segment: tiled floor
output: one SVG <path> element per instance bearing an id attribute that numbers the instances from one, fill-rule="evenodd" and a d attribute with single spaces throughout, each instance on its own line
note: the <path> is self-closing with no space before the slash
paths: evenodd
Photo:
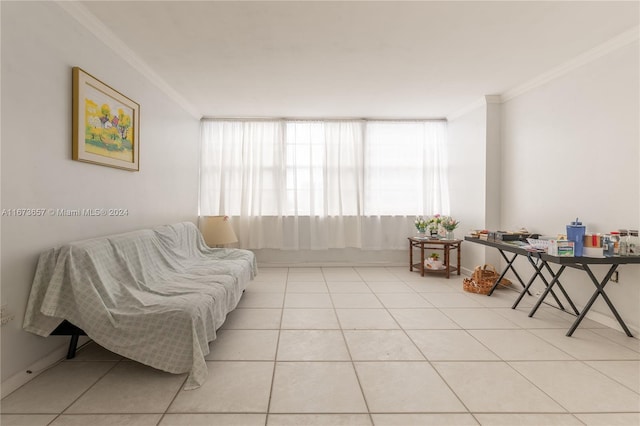
<path id="1" fill-rule="evenodd" d="M 2 400 L 2 425 L 386 425 L 640 425 L 640 341 L 586 319 L 571 339 L 564 335 L 574 318 L 546 305 L 531 319 L 527 315 L 531 300 L 525 299 L 518 310 L 509 309 L 517 293 L 501 289 L 491 297 L 463 293 L 461 277 L 420 276 L 403 268 L 262 268 L 256 280 L 250 284 L 238 307 L 228 317 L 208 355 L 209 378 L 199 390 L 182 391 L 186 375 L 172 375 L 129 361 L 89 343 L 74 360 L 61 362 Z"/>

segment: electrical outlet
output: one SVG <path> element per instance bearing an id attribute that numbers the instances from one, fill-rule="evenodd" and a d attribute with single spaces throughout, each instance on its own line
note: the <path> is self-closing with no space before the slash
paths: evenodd
<path id="1" fill-rule="evenodd" d="M 0 325 L 4 325 L 6 324 L 14 319 L 14 315 L 10 312 L 9 311 L 6 305 L 2 305 L 1 307 L 0 305 Z"/>

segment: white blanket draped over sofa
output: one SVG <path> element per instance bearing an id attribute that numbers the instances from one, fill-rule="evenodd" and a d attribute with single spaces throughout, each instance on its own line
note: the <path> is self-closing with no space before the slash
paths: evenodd
<path id="1" fill-rule="evenodd" d="M 227 314 L 236 307 L 247 284 L 257 272 L 255 256 L 251 251 L 236 249 L 214 249 L 207 246 L 194 223 L 185 222 L 68 244 L 41 254 L 34 279 L 24 321 L 24 330 L 46 337 L 65 319 L 84 330 L 89 337 L 108 350 L 152 367 L 172 373 L 190 373 L 184 389 L 199 387 L 207 377 L 207 366 L 204 358 L 209 352 L 209 342 L 216 338 L 216 331 L 223 323 Z"/>

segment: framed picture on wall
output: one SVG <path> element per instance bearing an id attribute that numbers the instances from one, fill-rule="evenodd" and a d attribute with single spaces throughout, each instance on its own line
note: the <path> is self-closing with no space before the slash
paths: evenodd
<path id="1" fill-rule="evenodd" d="M 73 160 L 85 162 L 134 171 L 139 171 L 139 137 L 140 105 L 84 71 L 78 67 L 74 67 L 72 71 L 73 79 L 73 141 L 72 156 Z"/>

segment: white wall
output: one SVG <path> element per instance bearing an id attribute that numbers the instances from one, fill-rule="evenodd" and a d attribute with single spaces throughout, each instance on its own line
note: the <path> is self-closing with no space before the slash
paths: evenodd
<path id="1" fill-rule="evenodd" d="M 2 141 L 1 196 L 2 208 L 118 208 L 129 209 L 126 217 L 2 217 L 1 299 L 15 315 L 15 320 L 2 327 L 2 381 L 23 372 L 25 368 L 68 342 L 68 338 L 55 336 L 42 338 L 23 331 L 21 327 L 30 287 L 39 253 L 57 245 L 71 241 L 181 221 L 196 221 L 198 188 L 199 121 L 185 112 L 104 44 L 81 26 L 56 4 L 49 2 L 1 2 L 2 42 Z M 78 66 L 141 104 L 140 172 L 130 172 L 71 160 L 71 66 Z"/>
<path id="2" fill-rule="evenodd" d="M 550 235 L 566 232 L 565 225 L 578 215 L 587 226 L 587 231 L 604 233 L 621 228 L 638 228 L 640 213 L 640 82 L 638 41 L 612 52 L 499 105 L 489 102 L 463 114 L 449 119 L 451 212 L 462 221 L 461 231 L 477 228 L 516 230 L 523 226 L 534 232 Z M 619 269 L 621 282 L 608 284 L 607 292 L 628 325 L 636 330 L 640 328 L 640 267 L 623 265 Z M 561 281 L 579 307 L 584 305 L 595 289 L 583 272 L 567 269 Z M 487 262 L 495 264 L 497 251 L 463 243 L 463 267 L 468 268 Z M 591 312 L 591 317 L 614 327 L 618 325 L 605 303 L 598 299 Z M 526 279 L 532 268 L 521 258 L 515 265 Z M 596 274 L 601 279 L 606 272 L 606 267 L 594 267 Z"/>
<path id="3" fill-rule="evenodd" d="M 635 42 L 574 70 L 531 91 L 510 100 L 502 105 L 502 226 L 511 229 L 525 224 L 533 231 L 554 235 L 566 231 L 565 225 L 578 215 L 587 226 L 587 232 L 607 232 L 621 228 L 638 228 L 640 196 L 639 147 L 640 136 L 639 77 L 639 45 Z M 620 269 L 620 283 L 609 283 L 607 292 L 629 326 L 638 327 L 640 323 L 640 267 L 623 265 Z M 584 304 L 595 288 L 581 271 L 568 271 L 563 281 L 580 305 Z M 594 311 L 613 318 L 607 306 L 600 300 L 594 306 Z M 596 276 L 603 277 L 605 270 L 598 267 Z"/>
<path id="4" fill-rule="evenodd" d="M 472 229 L 485 229 L 490 225 L 486 214 L 487 204 L 487 133 L 486 129 L 487 117 L 487 104 L 482 105 L 458 117 L 450 119 L 448 124 L 449 164 L 449 175 L 451 214 L 460 221 L 460 225 L 456 232 L 458 238 L 464 237 Z M 486 255 L 484 247 L 475 244 L 463 243 L 461 248 L 462 252 L 462 268 L 468 273 L 477 265 L 485 264 Z"/>

